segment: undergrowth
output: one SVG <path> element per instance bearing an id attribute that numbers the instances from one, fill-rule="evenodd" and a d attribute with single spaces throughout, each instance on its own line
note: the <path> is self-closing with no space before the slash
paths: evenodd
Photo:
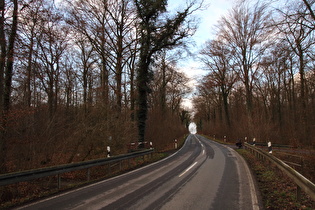
<path id="1" fill-rule="evenodd" d="M 303 192 L 301 194 L 301 199 L 299 202 L 296 198 L 296 184 L 288 177 L 279 170 L 273 166 L 268 161 L 262 162 L 256 159 L 255 156 L 248 151 L 243 149 L 236 150 L 243 156 L 249 165 L 253 172 L 256 178 L 257 183 L 262 197 L 263 204 L 265 209 L 315 209 L 315 202 L 308 196 Z"/>

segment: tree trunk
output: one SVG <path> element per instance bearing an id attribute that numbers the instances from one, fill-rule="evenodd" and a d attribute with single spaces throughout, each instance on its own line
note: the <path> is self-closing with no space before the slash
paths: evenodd
<path id="1" fill-rule="evenodd" d="M 108 81 L 109 79 L 108 70 L 106 65 L 106 61 L 105 58 L 102 58 L 102 62 L 101 77 L 101 92 L 103 105 L 106 109 L 105 111 L 107 114 L 107 108 L 109 100 L 109 89 L 108 85 L 109 85 Z"/>
<path id="2" fill-rule="evenodd" d="M 17 0 L 13 0 L 14 6 L 13 15 L 13 19 L 10 37 L 9 36 L 8 50 L 7 59 L 7 63 L 5 73 L 5 81 L 3 105 L 4 112 L 6 112 L 9 110 L 10 106 L 11 87 L 12 81 L 13 72 L 14 52 L 14 45 L 16 38 L 17 31 L 18 15 L 18 2 Z"/>
<path id="3" fill-rule="evenodd" d="M 142 142 L 144 141 L 146 124 L 147 114 L 147 96 L 149 89 L 148 85 L 149 79 L 149 64 L 147 61 L 147 57 L 140 59 L 140 64 L 138 70 L 137 84 L 138 92 L 138 111 L 137 115 L 138 121 L 138 127 L 139 141 Z"/>
<path id="4" fill-rule="evenodd" d="M 0 21 L 0 48 L 1 52 L 0 57 L 0 115 L 2 119 L 3 109 L 3 104 L 4 86 L 4 73 L 6 58 L 6 39 L 4 31 L 5 10 L 5 0 L 0 0 L 0 10 L 1 14 Z M 2 123 L 3 122 L 0 122 L 0 126 Z"/>
<path id="5" fill-rule="evenodd" d="M 121 24 L 120 28 L 117 30 L 119 30 L 119 34 L 117 38 L 117 58 L 115 70 L 116 70 L 116 104 L 118 113 L 122 112 L 121 111 L 122 99 L 122 74 L 123 68 L 122 64 L 123 56 L 123 25 Z"/>
<path id="6" fill-rule="evenodd" d="M 161 99 L 160 97 L 160 103 L 162 114 L 165 112 L 166 106 L 166 84 L 167 86 L 166 81 L 166 68 L 165 57 L 165 53 L 164 56 L 162 59 L 162 68 L 161 66 L 162 74 L 162 81 L 160 95 Z"/>
<path id="7" fill-rule="evenodd" d="M 306 86 L 305 77 L 305 69 L 304 71 L 305 64 L 304 57 L 304 53 L 300 44 L 300 42 L 297 43 L 297 44 L 299 60 L 299 66 L 300 86 L 300 92 L 301 112 L 301 122 L 302 126 L 301 131 L 302 135 L 301 136 L 301 142 L 306 143 L 311 146 L 312 142 L 308 142 L 310 138 L 310 132 L 309 123 L 307 119 L 307 114 L 306 95 L 305 97 L 306 90 L 305 92 L 306 89 L 305 84 Z"/>
<path id="8" fill-rule="evenodd" d="M 131 116 L 131 120 L 134 121 L 135 119 L 135 105 L 136 101 L 135 90 L 135 73 L 136 65 L 135 65 L 137 53 L 136 54 L 137 48 L 137 43 L 135 43 L 134 48 L 135 49 L 130 48 L 131 54 L 131 60 L 129 65 L 130 71 L 130 102 Z"/>
<path id="9" fill-rule="evenodd" d="M 26 77 L 27 77 L 26 79 L 25 102 L 26 106 L 29 107 L 31 106 L 31 81 L 32 71 L 32 67 L 33 51 L 34 41 L 32 37 L 29 49 L 30 50 L 28 56 L 28 61 L 26 73 L 27 74 Z"/>
<path id="10" fill-rule="evenodd" d="M 82 80 L 83 78 L 83 97 L 84 113 L 86 117 L 87 111 L 87 94 L 88 80 L 87 75 L 88 77 L 87 72 L 88 72 L 86 62 L 84 62 L 83 69 L 83 73 L 82 78 L 83 76 Z"/>
<path id="11" fill-rule="evenodd" d="M 0 9 L 2 13 L 0 23 L 1 30 L 0 34 L 1 44 L 1 55 L 0 72 L 3 80 L 3 69 L 5 69 L 5 73 L 4 84 L 0 84 L 2 89 L 2 85 L 4 85 L 3 98 L 3 103 L 2 109 L 0 115 L 2 120 L 0 123 L 0 154 L 0 173 L 6 172 L 5 162 L 6 154 L 6 143 L 7 125 L 6 123 L 7 119 L 7 115 L 10 109 L 11 89 L 13 71 L 14 53 L 14 44 L 16 39 L 18 19 L 18 0 L 13 0 L 14 5 L 13 12 L 13 18 L 10 35 L 9 39 L 7 55 L 2 53 L 6 53 L 6 42 L 4 33 L 3 35 L 4 23 L 4 14 L 5 4 L 4 0 L 0 0 Z M 0 94 L 0 99 L 2 96 Z"/>
<path id="12" fill-rule="evenodd" d="M 228 92 L 227 94 L 224 87 L 221 87 L 222 95 L 223 99 L 223 103 L 225 115 L 226 122 L 229 128 L 231 127 L 230 116 L 228 106 Z"/>

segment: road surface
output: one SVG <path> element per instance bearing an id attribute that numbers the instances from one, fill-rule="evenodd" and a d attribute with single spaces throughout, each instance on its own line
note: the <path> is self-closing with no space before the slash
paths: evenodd
<path id="1" fill-rule="evenodd" d="M 144 167 L 110 179 L 87 186 L 30 204 L 26 206 L 20 207 L 20 209 L 120 209 L 193 209 L 201 210 L 206 209 L 260 209 L 260 203 L 257 197 L 256 189 L 250 172 L 244 160 L 232 149 L 209 140 L 199 135 L 190 134 L 187 139 L 184 145 L 178 152 L 163 160 Z"/>

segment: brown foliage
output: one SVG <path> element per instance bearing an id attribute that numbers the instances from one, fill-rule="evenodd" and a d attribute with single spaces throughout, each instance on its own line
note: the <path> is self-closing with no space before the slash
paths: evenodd
<path id="1" fill-rule="evenodd" d="M 12 111 L 11 118 L 8 119 L 9 124 L 7 136 L 7 151 L 6 162 L 7 172 L 11 172 L 16 171 L 62 164 L 96 158 L 106 157 L 106 145 L 112 146 L 112 155 L 123 153 L 127 150 L 126 144 L 135 136 L 136 130 L 129 118 L 122 115 L 118 117 L 114 115 L 107 121 L 102 114 L 96 110 L 85 116 L 80 109 L 74 108 L 66 113 L 59 109 L 52 119 L 49 118 L 48 111 L 44 106 L 42 109 L 16 110 Z"/>
<path id="2" fill-rule="evenodd" d="M 149 118 L 147 121 L 147 130 L 145 139 L 147 139 L 147 141 L 151 141 L 153 142 L 153 146 L 156 150 L 157 151 L 163 151 L 166 149 L 168 149 L 169 145 L 174 145 L 174 140 L 177 139 L 181 138 L 184 134 L 188 133 L 188 131 L 185 127 L 185 125 L 181 124 L 181 123 L 178 116 L 174 115 L 168 111 L 162 112 L 159 110 L 150 110 L 149 114 Z"/>

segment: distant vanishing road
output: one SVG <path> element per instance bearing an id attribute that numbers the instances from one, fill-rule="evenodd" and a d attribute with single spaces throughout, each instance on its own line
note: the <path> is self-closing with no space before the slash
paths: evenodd
<path id="1" fill-rule="evenodd" d="M 234 150 L 216 143 L 198 135 L 190 134 L 181 150 L 166 159 L 116 177 L 36 202 L 19 208 L 22 209 L 83 209 L 138 209 L 164 209 L 177 210 L 189 209 L 193 210 L 214 209 L 226 210 L 237 209 L 260 209 L 260 204 L 251 174 L 244 160 Z"/>

